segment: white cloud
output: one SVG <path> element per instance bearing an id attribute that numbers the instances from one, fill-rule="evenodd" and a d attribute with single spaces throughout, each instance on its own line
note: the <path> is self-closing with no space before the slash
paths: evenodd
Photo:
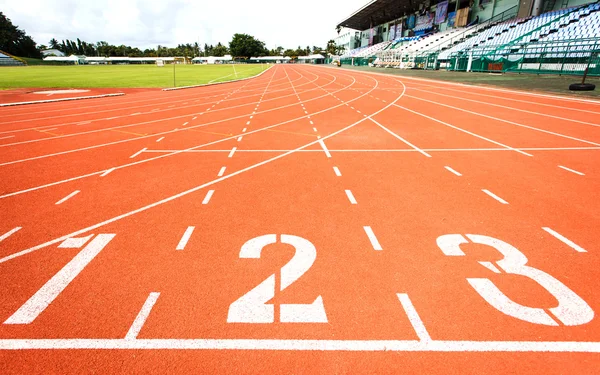
<path id="1" fill-rule="evenodd" d="M 198 41 L 202 44 L 228 43 L 235 32 L 250 34 L 265 42 L 269 49 L 279 45 L 289 48 L 300 46 L 325 46 L 327 40 L 336 36 L 335 27 L 337 23 L 367 2 L 367 0 L 303 0 L 299 1 L 267 0 L 82 0 L 0 0 L 0 8 L 4 14 L 41 44 L 46 44 L 53 37 L 59 40 L 79 38 L 88 42 L 106 41 L 116 45 L 123 44 L 145 48 L 161 45 L 174 46 L 179 43 L 192 43 Z"/>

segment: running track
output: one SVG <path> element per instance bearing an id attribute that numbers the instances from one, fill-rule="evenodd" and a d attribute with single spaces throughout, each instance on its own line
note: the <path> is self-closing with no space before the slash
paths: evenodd
<path id="1" fill-rule="evenodd" d="M 118 97 L 0 109 L 0 330 L 0 373 L 126 372 L 311 373 L 593 373 L 600 365 L 599 278 L 600 102 L 588 101 L 311 66 L 280 65 L 251 80 L 170 92 L 148 92 Z"/>

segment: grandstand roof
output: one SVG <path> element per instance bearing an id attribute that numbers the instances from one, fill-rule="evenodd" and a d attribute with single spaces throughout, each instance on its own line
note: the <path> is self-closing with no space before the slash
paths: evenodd
<path id="1" fill-rule="evenodd" d="M 405 14 L 413 10 L 418 5 L 419 1 L 417 0 L 371 0 L 364 6 L 339 23 L 338 26 L 346 27 L 358 30 L 365 30 L 369 28 L 401 17 Z"/>

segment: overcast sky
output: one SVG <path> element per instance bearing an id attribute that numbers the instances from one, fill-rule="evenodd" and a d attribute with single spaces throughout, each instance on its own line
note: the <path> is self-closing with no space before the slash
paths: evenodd
<path id="1" fill-rule="evenodd" d="M 202 44 L 228 43 L 234 33 L 246 33 L 257 37 L 271 49 L 278 45 L 288 48 L 311 45 L 325 46 L 327 40 L 336 36 L 335 27 L 337 23 L 365 4 L 367 0 L 176 0 L 0 0 L 0 10 L 16 25 L 27 32 L 39 44 L 46 44 L 53 37 L 59 40 L 79 38 L 88 42 L 106 41 L 116 45 L 124 44 L 144 48 L 154 47 L 158 44 L 173 47 L 179 43 L 192 43 L 198 41 Z"/>

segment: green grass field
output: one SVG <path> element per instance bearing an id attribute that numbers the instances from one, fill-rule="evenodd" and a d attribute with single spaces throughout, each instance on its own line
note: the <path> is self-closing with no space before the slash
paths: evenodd
<path id="1" fill-rule="evenodd" d="M 76 65 L 72 66 L 44 66 L 0 67 L 0 89 L 29 88 L 149 88 L 155 87 L 160 88 L 173 87 L 173 65 L 167 65 L 160 67 L 153 65 Z M 177 87 L 227 81 L 254 76 L 269 68 L 266 64 L 228 64 L 224 65 L 175 65 L 175 81 Z"/>

